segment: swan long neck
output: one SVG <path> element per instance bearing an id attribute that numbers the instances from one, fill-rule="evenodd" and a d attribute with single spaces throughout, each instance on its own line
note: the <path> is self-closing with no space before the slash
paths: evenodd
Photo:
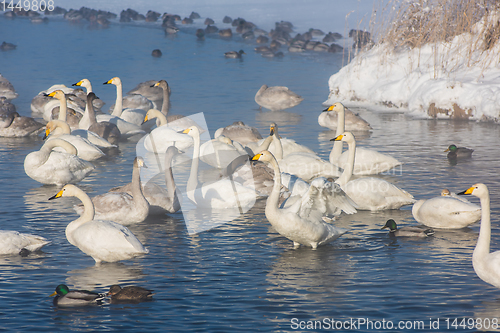
<path id="1" fill-rule="evenodd" d="M 270 163 L 274 171 L 274 182 L 272 191 L 266 202 L 266 206 L 265 210 L 266 216 L 272 215 L 277 215 L 279 211 L 279 202 L 281 187 L 281 174 L 277 160 L 273 157 L 270 162 Z"/>
<path id="2" fill-rule="evenodd" d="M 52 120 L 52 123 L 55 125 L 54 130 L 58 128 L 60 129 L 60 132 L 55 135 L 59 136 L 63 134 L 71 134 L 71 130 L 69 125 L 65 122 L 60 120 Z"/>
<path id="3" fill-rule="evenodd" d="M 194 191 L 198 184 L 198 168 L 199 164 L 200 146 L 200 136 L 198 132 L 193 137 L 194 142 L 193 157 L 190 173 L 189 179 L 188 180 L 186 190 L 187 188 L 188 198 L 194 202 L 196 202 L 194 195 Z"/>
<path id="4" fill-rule="evenodd" d="M 153 111 L 148 111 L 152 113 L 151 117 L 153 118 L 157 118 L 159 122 L 158 126 L 163 126 L 168 124 L 167 118 L 166 115 L 159 111 L 153 109 Z"/>
<path id="5" fill-rule="evenodd" d="M 173 176 L 172 167 L 172 163 L 173 155 L 175 154 L 170 154 L 168 151 L 167 154 L 165 158 L 165 180 L 168 197 L 173 202 L 175 202 L 176 192 L 176 187 L 175 182 Z"/>
<path id="6" fill-rule="evenodd" d="M 348 183 L 352 176 L 354 168 L 355 158 L 356 143 L 355 140 L 350 141 L 352 142 L 348 142 L 348 155 L 347 166 L 344 170 L 341 175 L 335 182 L 341 186 L 342 187 L 346 184 Z"/>
<path id="7" fill-rule="evenodd" d="M 60 100 L 60 108 L 59 113 L 58 120 L 66 122 L 67 120 L 67 100 L 65 95 L 63 93 L 63 97 Z"/>
<path id="8" fill-rule="evenodd" d="M 54 147 L 61 147 L 66 150 L 67 154 L 77 155 L 77 149 L 70 143 L 64 140 L 55 138 L 48 141 L 41 147 L 40 151 L 46 153 L 48 159 L 48 156 Z"/>
<path id="9" fill-rule="evenodd" d="M 132 196 L 134 201 L 142 201 L 146 200 L 143 193 L 142 188 L 142 186 L 140 178 L 140 168 L 137 161 L 134 161 L 132 176 L 131 189 Z"/>
<path id="10" fill-rule="evenodd" d="M 123 93 L 121 81 L 117 83 L 116 86 L 117 95 L 114 109 L 112 113 L 113 116 L 120 117 L 122 113 L 123 107 Z"/>
<path id="11" fill-rule="evenodd" d="M 72 236 L 73 232 L 77 229 L 82 225 L 94 219 L 95 211 L 94 204 L 90 198 L 85 192 L 80 189 L 75 187 L 74 190 L 74 196 L 81 200 L 83 204 L 84 208 L 83 214 L 77 219 L 68 224 L 65 231 L 66 237 L 71 244 L 75 245 L 75 243 Z"/>
<path id="12" fill-rule="evenodd" d="M 337 165 L 338 164 L 338 160 L 341 154 L 342 154 L 343 142 L 341 141 L 335 141 L 331 152 L 329 156 L 329 159 L 330 163 Z M 336 136 L 338 136 L 345 132 L 345 111 L 343 107 L 340 108 L 342 109 L 338 112 L 337 117 L 337 123 Z"/>
<path id="13" fill-rule="evenodd" d="M 93 101 L 88 98 L 87 99 L 86 108 L 88 112 L 88 117 L 90 122 L 90 126 L 96 124 L 97 122 L 95 113 L 92 102 Z"/>
<path id="14" fill-rule="evenodd" d="M 278 131 L 275 131 L 272 137 L 274 139 L 272 140 L 274 147 L 275 159 L 278 160 L 278 161 L 283 159 L 283 149 L 281 141 L 277 132 Z"/>
<path id="15" fill-rule="evenodd" d="M 161 113 L 166 116 L 168 116 L 169 110 L 169 99 L 170 99 L 168 83 L 167 86 L 165 88 L 161 88 L 163 89 L 163 100 L 162 104 Z"/>
<path id="16" fill-rule="evenodd" d="M 473 256 L 479 256 L 483 258 L 490 253 L 491 226 L 490 217 L 490 201 L 489 194 L 487 191 L 485 196 L 480 197 L 481 213 L 481 219 L 480 230 L 478 240 L 474 251 Z"/>
<path id="17" fill-rule="evenodd" d="M 273 141 L 273 136 L 268 136 L 256 149 L 255 153 L 258 153 L 264 150 L 268 150 L 270 145 Z"/>

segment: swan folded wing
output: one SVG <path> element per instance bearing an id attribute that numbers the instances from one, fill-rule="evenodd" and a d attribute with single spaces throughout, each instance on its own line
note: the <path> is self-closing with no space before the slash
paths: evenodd
<path id="1" fill-rule="evenodd" d="M 20 252 L 23 248 L 32 252 L 38 250 L 45 245 L 51 243 L 43 237 L 30 234 L 26 234 L 20 233 L 16 231 L 0 231 L 0 254 L 16 254 Z"/>

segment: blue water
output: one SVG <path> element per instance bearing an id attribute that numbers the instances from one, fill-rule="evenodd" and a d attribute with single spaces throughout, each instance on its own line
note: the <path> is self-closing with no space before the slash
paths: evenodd
<path id="1" fill-rule="evenodd" d="M 335 320 L 366 320 L 372 323 L 357 327 L 357 331 L 373 331 L 385 322 L 393 322 L 395 329 L 400 321 L 424 321 L 426 331 L 478 331 L 474 326 L 452 326 L 454 318 L 500 318 L 500 291 L 477 278 L 471 263 L 472 252 L 476 243 L 479 224 L 457 231 L 437 231 L 435 236 L 424 239 L 393 239 L 380 229 L 390 217 L 402 225 L 416 224 L 409 208 L 375 213 L 363 212 L 339 218 L 336 224 L 351 230 L 333 243 L 314 250 L 308 248 L 292 249 L 292 243 L 275 232 L 264 216 L 265 201 L 258 202 L 252 210 L 232 222 L 196 235 L 188 235 L 181 213 L 150 219 L 129 228 L 151 250 L 148 255 L 131 260 L 95 266 L 93 259 L 68 243 L 64 233 L 66 225 L 77 217 L 71 206 L 79 201 L 70 198 L 48 201 L 58 190 L 55 186 L 43 186 L 26 176 L 23 170 L 24 156 L 43 145 L 41 139 L 0 139 L 0 229 L 34 233 L 48 238 L 53 243 L 28 257 L 0 256 L 0 309 L 1 327 L 9 331 L 179 331 L 216 332 L 245 331 L 288 332 L 307 327 L 308 321 L 322 321 L 324 329 Z M 328 78 L 342 66 L 342 56 L 335 54 L 286 54 L 283 59 L 266 59 L 253 52 L 253 44 L 234 37 L 230 42 L 213 37 L 197 42 L 193 28 L 181 31 L 176 37 L 166 37 L 157 25 L 112 25 L 107 29 L 90 29 L 87 24 L 71 24 L 61 19 L 36 26 L 25 19 L 0 19 L 1 39 L 19 45 L 15 51 L 0 52 L 1 74 L 11 81 L 19 95 L 14 102 L 22 115 L 30 115 L 30 100 L 42 90 L 59 83 L 70 85 L 86 77 L 93 82 L 95 92 L 106 104 L 105 109 L 115 102 L 115 88 L 100 84 L 115 76 L 121 77 L 125 93 L 141 81 L 167 79 L 172 89 L 172 113 L 188 115 L 204 111 L 210 132 L 239 120 L 256 127 L 265 135 L 272 120 L 280 124 L 280 134 L 306 145 L 327 159 L 334 134 L 317 125 L 317 118 L 328 95 Z M 497 226 L 500 206 L 498 126 L 484 123 L 418 120 L 396 112 L 380 112 L 370 108 L 355 108 L 375 129 L 370 136 L 359 138 L 359 144 L 392 154 L 405 163 L 400 172 L 384 177 L 413 194 L 418 199 L 437 196 L 444 187 L 457 192 L 481 181 L 489 186 L 492 203 L 492 248 L 497 250 L 500 238 Z M 66 310 L 54 308 L 49 296 L 60 282 L 72 288 L 105 292 L 111 284 L 139 285 L 155 290 L 154 301 L 135 305 L 106 305 Z M 130 181 L 136 143 L 132 140 L 120 143 L 120 153 L 95 163 L 97 170 L 79 184 L 90 196 L 105 192 L 110 188 Z M 270 85 L 285 85 L 305 98 L 300 105 L 285 112 L 260 111 L 254 100 L 255 93 L 263 83 Z M 474 159 L 450 166 L 443 151 L 451 143 L 474 148 Z M 223 52 L 241 49 L 247 52 L 242 60 L 224 59 Z M 156 48 L 163 50 L 162 58 L 152 58 L 151 51 Z M 430 323 L 440 319 L 440 328 L 432 330 Z"/>

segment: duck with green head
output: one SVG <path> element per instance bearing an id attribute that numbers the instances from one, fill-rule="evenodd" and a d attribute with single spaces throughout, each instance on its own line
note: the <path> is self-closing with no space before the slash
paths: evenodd
<path id="1" fill-rule="evenodd" d="M 423 226 L 407 226 L 400 228 L 398 228 L 396 223 L 393 219 L 389 219 L 386 223 L 381 229 L 388 228 L 390 229 L 390 235 L 401 237 L 426 237 L 430 236 L 434 234 L 434 230 Z"/>
<path id="2" fill-rule="evenodd" d="M 447 157 L 449 159 L 453 160 L 471 158 L 474 150 L 472 149 L 467 148 L 463 147 L 457 147 L 456 145 L 452 144 L 443 152 L 448 152 Z"/>
<path id="3" fill-rule="evenodd" d="M 49 296 L 56 296 L 53 301 L 54 306 L 62 307 L 81 306 L 97 304 L 101 304 L 103 299 L 107 295 L 88 291 L 86 290 L 76 290 L 70 291 L 68 287 L 64 284 L 61 284 L 56 287 L 55 292 Z"/>

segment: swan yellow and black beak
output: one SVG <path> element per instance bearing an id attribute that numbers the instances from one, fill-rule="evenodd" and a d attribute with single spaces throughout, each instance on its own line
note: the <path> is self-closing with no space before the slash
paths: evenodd
<path id="1" fill-rule="evenodd" d="M 251 158 L 252 161 L 256 161 L 259 160 L 259 159 L 262 155 L 262 153 L 259 153 L 255 155 Z"/>
<path id="2" fill-rule="evenodd" d="M 184 130 L 180 133 L 187 134 L 191 131 L 191 130 L 192 129 L 188 128 Z"/>
<path id="3" fill-rule="evenodd" d="M 103 85 L 108 84 L 112 84 L 112 80 L 114 79 L 111 79 L 103 83 Z"/>
<path id="4" fill-rule="evenodd" d="M 158 87 L 160 83 L 161 82 L 158 82 L 156 83 L 150 86 L 153 87 Z"/>
<path id="5" fill-rule="evenodd" d="M 330 140 L 331 141 L 341 141 L 344 135 L 342 134 Z"/>
<path id="6" fill-rule="evenodd" d="M 64 191 L 64 189 L 61 189 L 58 193 L 48 199 L 48 200 L 52 200 L 58 198 L 60 198 L 62 195 Z"/>
<path id="7" fill-rule="evenodd" d="M 50 128 L 46 127 L 45 132 L 43 139 L 44 140 L 49 136 L 51 131 L 50 132 Z"/>
<path id="8" fill-rule="evenodd" d="M 334 107 L 334 105 L 332 105 L 327 108 L 321 111 L 324 112 L 332 111 Z"/>
<path id="9" fill-rule="evenodd" d="M 471 187 L 466 190 L 459 193 L 456 194 L 458 195 L 468 195 L 472 194 L 473 190 L 477 188 L 473 186 L 474 187 Z"/>
<path id="10" fill-rule="evenodd" d="M 54 91 L 48 94 L 47 95 L 47 96 L 52 97 L 54 97 L 56 93 L 56 91 Z"/>
<path id="11" fill-rule="evenodd" d="M 276 126 L 272 125 L 270 127 L 270 136 L 273 136 L 275 132 L 275 127 Z"/>
<path id="12" fill-rule="evenodd" d="M 73 86 L 81 86 L 83 82 L 81 81 L 78 82 L 73 84 L 71 85 Z"/>

